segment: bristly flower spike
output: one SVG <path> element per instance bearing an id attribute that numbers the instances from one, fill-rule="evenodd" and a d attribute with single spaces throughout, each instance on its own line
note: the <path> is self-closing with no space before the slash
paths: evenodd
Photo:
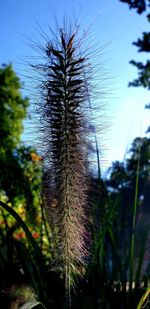
<path id="1" fill-rule="evenodd" d="M 58 40 L 47 44 L 46 50 L 47 62 L 43 67 L 43 77 L 45 73 L 45 80 L 42 84 L 42 99 L 41 106 L 43 125 L 44 123 L 43 132 L 45 149 L 44 150 L 45 174 L 43 188 L 44 186 L 44 197 L 49 221 L 53 235 L 55 256 L 53 266 L 60 269 L 65 281 L 66 290 L 67 308 L 71 307 L 70 291 L 75 275 L 80 275 L 82 266 L 85 262 L 88 253 L 86 239 L 88 234 L 86 229 L 87 197 L 87 142 L 88 128 L 86 116 L 86 109 L 88 108 L 89 88 L 89 79 L 85 77 L 85 73 L 90 67 L 87 63 L 87 59 L 81 55 L 81 49 L 76 38 L 77 33 L 68 34 L 60 29 Z"/>

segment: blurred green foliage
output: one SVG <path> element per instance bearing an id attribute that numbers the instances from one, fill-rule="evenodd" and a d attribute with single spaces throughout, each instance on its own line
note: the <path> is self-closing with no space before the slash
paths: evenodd
<path id="1" fill-rule="evenodd" d="M 141 86 L 147 89 L 148 90 L 150 90 L 150 63 L 149 58 L 145 63 L 141 62 L 138 62 L 134 60 L 131 60 L 130 63 L 135 66 L 138 70 L 138 76 L 136 79 L 129 83 L 129 86 L 137 87 Z M 150 4 L 149 0 L 120 0 L 120 1 L 128 4 L 130 9 L 136 9 L 137 13 L 140 14 L 144 13 L 144 12 L 148 13 L 146 17 L 149 24 L 150 22 Z M 134 45 L 138 48 L 138 52 L 150 53 L 150 32 L 143 32 L 142 34 L 142 38 L 137 38 L 139 39 L 135 42 L 133 42 L 133 46 Z M 149 106 L 148 104 L 147 107 Z"/>
<path id="2" fill-rule="evenodd" d="M 21 84 L 19 79 L 13 69 L 11 65 L 5 65 L 0 68 L 0 125 L 1 123 L 0 138 L 1 143 L 0 152 L 0 161 L 4 158 L 6 153 L 12 152 L 18 145 L 20 141 L 20 137 L 23 130 L 23 125 L 22 121 L 23 121 L 27 113 L 27 107 L 29 106 L 29 102 L 28 98 L 23 98 L 21 92 Z"/>
<path id="3" fill-rule="evenodd" d="M 0 200 L 9 204 L 21 217 L 25 221 L 32 233 L 33 237 L 40 241 L 41 226 L 42 224 L 41 220 L 42 216 L 41 209 L 41 190 L 42 160 L 33 147 L 26 147 L 21 142 L 21 134 L 23 130 L 23 121 L 27 114 L 27 109 L 29 105 L 29 98 L 23 98 L 21 91 L 21 83 L 13 69 L 12 65 L 6 65 L 0 68 Z M 0 255 L 1 267 L 8 263 L 12 263 L 17 261 L 16 250 L 13 242 L 17 240 L 22 240 L 26 243 L 25 233 L 20 228 L 16 221 L 2 208 L 0 211 L 0 239 L 1 253 Z"/>
<path id="4" fill-rule="evenodd" d="M 17 207 L 22 215 L 21 211 L 27 214 L 29 220 L 32 222 L 36 216 L 36 208 L 40 202 L 40 195 L 41 173 L 42 168 L 41 165 L 41 159 L 38 155 L 33 147 L 25 147 L 21 142 L 21 134 L 23 130 L 23 121 L 27 114 L 27 109 L 29 105 L 29 98 L 23 98 L 21 91 L 21 83 L 11 65 L 7 65 L 0 68 L 0 192 L 1 198 Z M 32 220 L 29 219 L 31 213 Z"/>

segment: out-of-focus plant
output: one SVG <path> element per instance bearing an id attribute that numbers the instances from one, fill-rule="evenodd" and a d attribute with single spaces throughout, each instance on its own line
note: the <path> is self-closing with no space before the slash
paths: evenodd
<path id="1" fill-rule="evenodd" d="M 138 303 L 137 309 L 148 308 L 149 308 L 149 304 L 150 300 L 149 302 L 150 287 L 148 287 L 146 291 L 143 295 L 141 299 L 140 300 L 139 305 Z"/>
<path id="2" fill-rule="evenodd" d="M 24 98 L 21 92 L 22 85 L 18 77 L 14 71 L 12 65 L 5 65 L 0 68 L 0 139 L 1 143 L 0 150 L 0 194 L 2 200 L 12 204 L 19 213 L 27 219 L 30 225 L 34 218 L 36 218 L 36 210 L 39 206 L 40 202 L 40 195 L 41 173 L 42 167 L 40 163 L 40 158 L 33 147 L 25 147 L 21 142 L 21 134 L 23 130 L 23 121 L 27 114 L 27 107 L 29 106 L 29 102 L 28 98 Z M 29 219 L 31 214 L 32 220 Z"/>
<path id="3" fill-rule="evenodd" d="M 13 69 L 12 65 L 5 65 L 0 68 L 0 138 L 1 142 L 0 149 L 0 200 L 4 203 L 8 204 L 8 209 L 0 207 L 0 272 L 21 268 L 26 274 L 31 283 L 39 296 L 40 292 L 44 300 L 45 292 L 42 283 L 42 276 L 40 268 L 46 267 L 46 257 L 50 258 L 47 248 L 49 244 L 47 237 L 46 224 L 44 220 L 45 214 L 42 208 L 41 194 L 42 172 L 42 162 L 41 158 L 33 147 L 25 147 L 21 142 L 21 134 L 23 130 L 23 121 L 27 113 L 27 108 L 29 105 L 29 100 L 23 97 L 21 90 L 22 85 L 19 79 Z M 24 221 L 24 226 L 28 226 L 31 242 L 28 242 L 25 231 L 20 226 L 20 222 L 16 220 L 15 213 L 21 217 Z M 10 280 L 14 281 L 16 280 L 14 275 Z M 40 245 L 34 248 L 33 244 Z M 10 278 L 6 278 L 6 283 Z M 3 284 L 0 279 L 0 284 Z M 43 253 L 37 253 L 42 251 Z"/>
<path id="4" fill-rule="evenodd" d="M 104 181 L 100 178 L 94 180 L 94 187 L 91 191 L 90 194 L 93 199 L 95 207 L 93 209 L 93 218 L 95 218 L 95 229 L 93 229 L 92 238 L 93 252 L 92 250 L 87 276 L 92 297 L 98 299 L 104 309 L 108 303 L 111 307 L 116 306 L 133 307 L 137 305 L 142 291 L 141 285 L 147 286 L 148 279 L 144 274 L 145 270 L 148 276 L 148 269 L 149 263 L 145 259 L 148 254 L 149 224 L 148 206 L 149 204 L 149 182 L 150 170 L 149 166 L 150 150 L 150 145 L 149 138 L 143 138 L 137 138 L 133 141 L 130 152 L 131 156 L 127 158 L 125 162 L 115 162 L 110 170 L 108 179 Z M 115 300 L 115 305 L 113 303 Z"/>

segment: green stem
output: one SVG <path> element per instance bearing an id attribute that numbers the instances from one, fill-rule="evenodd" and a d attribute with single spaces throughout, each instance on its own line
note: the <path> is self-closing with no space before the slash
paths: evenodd
<path id="1" fill-rule="evenodd" d="M 136 215 L 137 210 L 138 196 L 139 179 L 139 175 L 140 157 L 140 153 L 141 147 L 139 146 L 138 158 L 136 174 L 135 192 L 134 204 L 133 213 L 132 230 L 131 244 L 130 257 L 130 290 L 132 290 L 132 285 L 134 270 L 134 265 L 135 243 L 135 233 Z"/>

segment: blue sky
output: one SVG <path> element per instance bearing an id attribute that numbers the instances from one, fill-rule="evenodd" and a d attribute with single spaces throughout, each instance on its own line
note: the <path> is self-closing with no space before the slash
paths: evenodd
<path id="1" fill-rule="evenodd" d="M 143 136 L 149 124 L 149 111 L 144 109 L 145 104 L 149 102 L 149 92 L 141 88 L 127 88 L 128 82 L 133 80 L 137 75 L 136 68 L 129 64 L 130 59 L 138 60 L 142 60 L 146 59 L 147 55 L 138 53 L 136 47 L 131 44 L 138 39 L 141 35 L 143 31 L 149 30 L 145 15 L 139 15 L 134 11 L 129 10 L 128 6 L 116 0 L 78 0 L 74 1 L 70 0 L 56 0 L 58 1 L 50 0 L 0 0 L 0 7 L 1 14 L 0 25 L 0 39 L 1 43 L 0 64 L 12 62 L 17 73 L 21 78 L 22 81 L 26 83 L 26 79 L 22 76 L 21 67 L 19 64 L 20 60 L 29 56 L 31 60 L 34 52 L 29 46 L 27 38 L 38 38 L 38 33 L 36 23 L 37 21 L 46 33 L 48 30 L 48 25 L 55 29 L 55 24 L 54 17 L 55 15 L 61 28 L 62 19 L 64 14 L 74 15 L 78 18 L 81 28 L 86 30 L 92 24 L 91 36 L 94 43 L 101 42 L 100 44 L 109 44 L 104 51 L 104 70 L 110 71 L 110 86 L 107 81 L 107 89 L 113 91 L 113 95 L 107 97 L 106 102 L 107 108 L 106 117 L 111 118 L 108 122 L 110 125 L 104 138 L 104 142 L 106 150 L 103 154 L 102 164 L 105 164 L 105 168 L 111 165 L 111 161 L 122 160 L 133 139 L 137 136 Z M 28 126 L 28 122 L 25 122 L 25 133 L 29 131 Z M 29 135 L 24 133 L 24 139 Z"/>

